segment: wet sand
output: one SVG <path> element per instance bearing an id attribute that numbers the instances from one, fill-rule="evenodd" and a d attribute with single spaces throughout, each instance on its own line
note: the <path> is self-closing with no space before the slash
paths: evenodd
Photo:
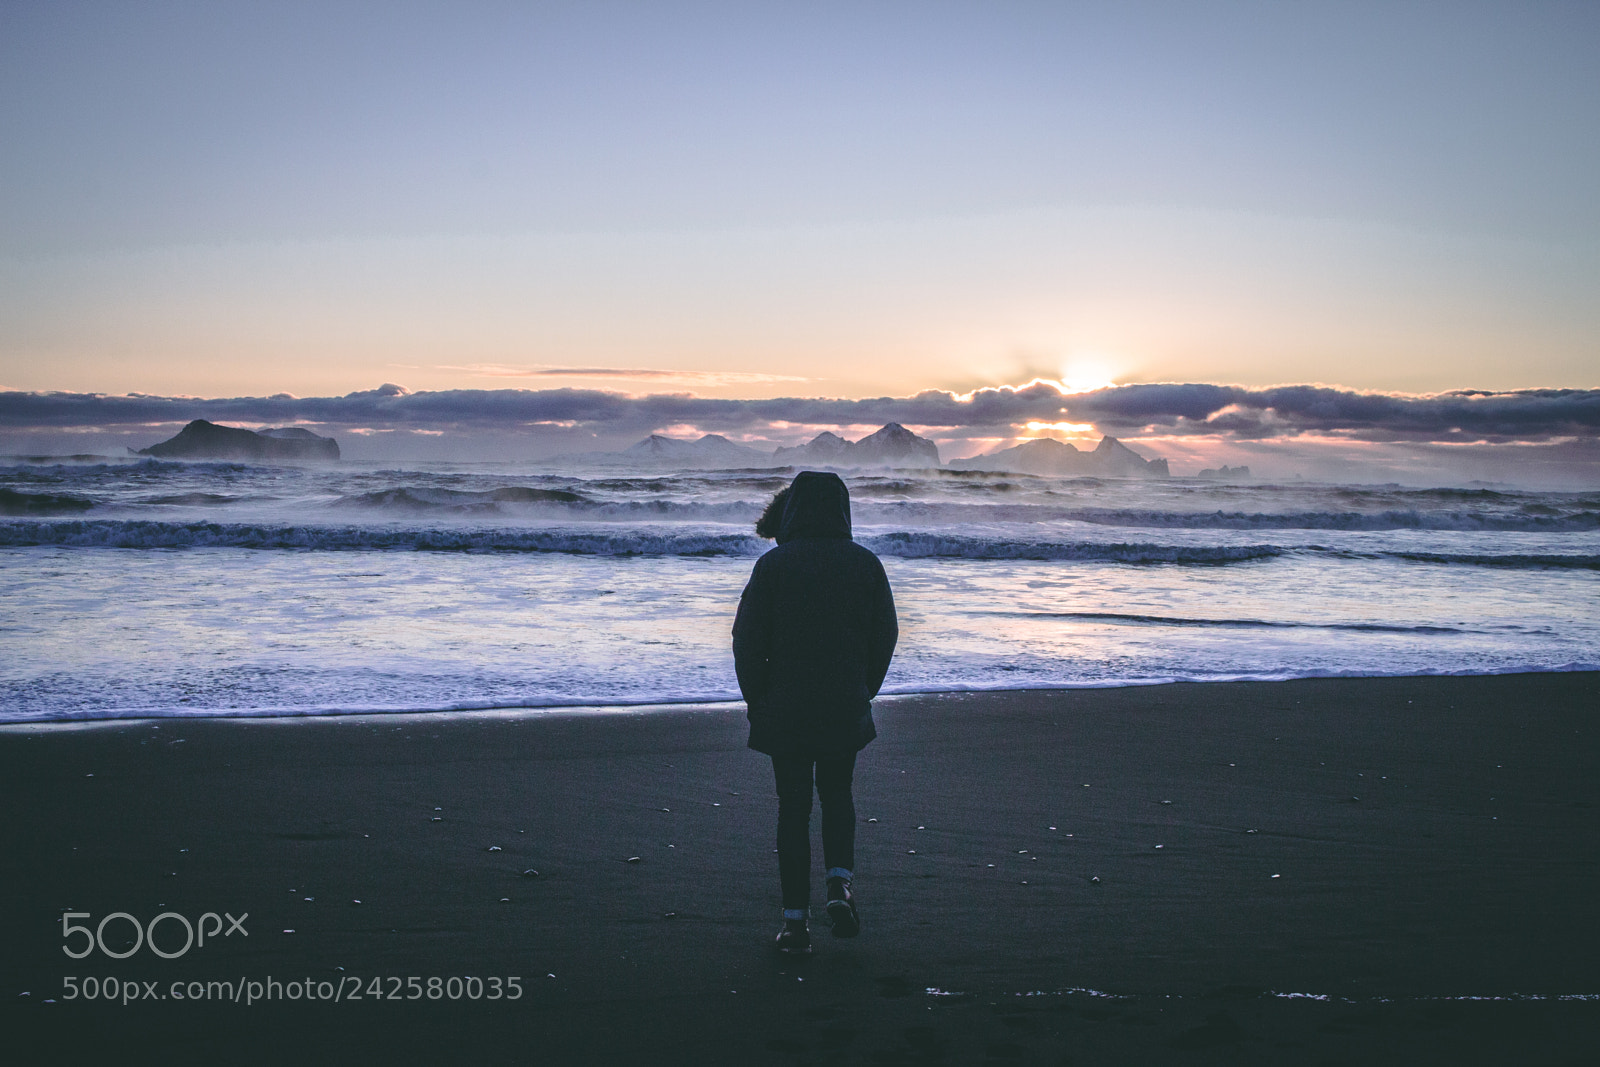
<path id="1" fill-rule="evenodd" d="M 880 738 L 862 756 L 857 774 L 860 938 L 842 942 L 814 922 L 815 955 L 799 961 L 769 950 L 779 920 L 770 764 L 745 748 L 742 709 L 704 708 L 621 715 L 544 714 L 266 721 L 167 721 L 0 731 L 0 778 L 5 790 L 2 1046 L 21 1063 L 163 1052 L 175 1061 L 338 1060 L 793 1063 L 1590 1062 L 1600 1049 L 1600 674 L 1344 679 L 902 698 L 879 702 Z M 167 961 L 142 948 L 124 960 L 63 955 L 62 911 L 106 915 L 248 913 L 244 929 Z M 268 979 L 366 995 L 337 1003 L 174 1001 L 172 982 Z M 64 1001 L 65 976 L 137 981 L 138 1002 Z M 520 999 L 449 999 L 449 977 L 519 977 Z M 415 975 L 420 999 L 374 999 L 372 980 L 404 997 Z M 158 943 L 181 948 L 181 923 L 165 919 Z M 118 918 L 105 929 L 112 950 L 131 926 Z"/>

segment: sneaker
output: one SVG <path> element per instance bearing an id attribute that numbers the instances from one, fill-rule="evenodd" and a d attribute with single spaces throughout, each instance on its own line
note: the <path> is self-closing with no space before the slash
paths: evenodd
<path id="1" fill-rule="evenodd" d="M 775 940 L 775 947 L 780 952 L 788 954 L 810 954 L 812 949 L 805 919 L 793 920 L 786 919 Z"/>
<path id="2" fill-rule="evenodd" d="M 837 938 L 847 938 L 856 936 L 860 930 L 860 921 L 851 890 L 851 883 L 844 878 L 834 877 L 827 880 L 828 891 L 827 912 L 832 922 L 832 935 Z"/>

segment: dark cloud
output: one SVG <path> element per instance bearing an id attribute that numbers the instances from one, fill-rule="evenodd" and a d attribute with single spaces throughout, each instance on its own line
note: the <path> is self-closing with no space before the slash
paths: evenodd
<path id="1" fill-rule="evenodd" d="M 1600 390 L 1549 389 L 1506 392 L 1463 391 L 1427 396 L 1363 393 L 1316 386 L 1290 386 L 1258 390 L 1219 386 L 1182 384 L 1116 387 L 1066 399 L 1073 421 L 1090 422 L 1106 432 L 1220 435 L 1247 438 L 1332 434 L 1373 441 L 1498 442 L 1593 436 L 1600 432 Z"/>
<path id="2" fill-rule="evenodd" d="M 680 393 L 633 396 L 595 389 L 457 390 L 412 393 L 392 384 L 339 397 L 272 396 L 209 399 L 142 395 L 0 392 L 0 426 L 9 430 L 84 427 L 127 430 L 205 418 L 213 421 L 282 424 L 302 422 L 332 427 L 471 432 L 525 432 L 543 426 L 582 426 L 607 435 L 653 432 L 668 426 L 691 425 L 707 432 L 766 433 L 774 424 L 831 427 L 898 422 L 952 435 L 1011 435 L 1028 420 L 1091 423 L 1101 432 L 1127 436 L 1157 434 L 1253 439 L 1335 434 L 1352 440 L 1443 443 L 1535 441 L 1600 436 L 1600 390 L 1550 389 L 1495 392 L 1468 390 L 1428 396 L 1363 393 L 1313 385 L 1255 389 L 1207 384 L 1149 384 L 1120 386 L 1065 396 L 1048 384 L 985 389 L 961 396 L 930 390 L 909 397 L 720 399 Z"/>

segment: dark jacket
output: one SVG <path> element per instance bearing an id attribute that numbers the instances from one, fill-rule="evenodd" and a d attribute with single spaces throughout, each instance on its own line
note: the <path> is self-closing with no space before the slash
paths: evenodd
<path id="1" fill-rule="evenodd" d="M 735 668 L 750 722 L 749 747 L 768 754 L 820 755 L 858 751 L 876 736 L 870 702 L 882 685 L 898 636 L 893 598 L 881 563 L 872 552 L 852 541 L 848 492 L 841 478 L 831 473 L 801 472 L 791 485 L 777 536 L 778 545 L 758 559 L 740 602 L 732 634 Z"/>

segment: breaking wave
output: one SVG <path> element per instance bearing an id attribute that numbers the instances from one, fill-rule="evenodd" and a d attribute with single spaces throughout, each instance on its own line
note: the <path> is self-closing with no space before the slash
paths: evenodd
<path id="1" fill-rule="evenodd" d="M 732 529 L 606 526 L 598 523 L 585 527 L 352 525 L 191 522 L 147 520 L 0 520 L 0 547 L 58 546 L 75 548 L 154 549 L 246 548 L 259 550 L 562 553 L 608 556 L 710 556 L 755 557 L 770 549 L 771 543 Z M 1405 551 L 1361 552 L 1310 545 L 1196 545 L 1147 542 L 1049 541 L 915 531 L 863 534 L 856 540 L 881 556 L 911 559 L 1013 560 L 1214 566 L 1265 560 L 1297 554 L 1499 568 L 1600 570 L 1600 555 L 1482 554 Z"/>
<path id="2" fill-rule="evenodd" d="M 760 556 L 771 544 L 745 533 L 624 529 L 613 530 L 512 527 L 481 528 L 238 524 L 136 520 L 52 521 L 0 523 L 0 547 L 49 546 L 85 548 L 162 549 L 241 548 L 267 550 L 567 553 L 614 556 Z M 860 542 L 883 557 L 986 560 L 1042 560 L 1152 564 L 1223 564 L 1276 557 L 1287 550 L 1272 545 L 1204 546 L 1080 542 L 1050 543 L 919 533 L 892 533 L 861 537 Z"/>
<path id="3" fill-rule="evenodd" d="M 79 497 L 67 495 L 24 493 L 0 487 L 0 515 L 12 515 L 76 513 L 92 509 L 94 505 L 93 501 Z"/>
<path id="4" fill-rule="evenodd" d="M 13 522 L 0 524 L 0 547 L 52 545 L 81 548 L 164 549 L 231 548 L 326 551 L 541 552 L 605 555 L 754 556 L 764 550 L 764 543 L 749 535 L 694 532 L 673 533 L 646 531 L 579 531 L 529 528 L 402 528 L 379 526 L 262 525 L 192 522 L 126 521 Z"/>

